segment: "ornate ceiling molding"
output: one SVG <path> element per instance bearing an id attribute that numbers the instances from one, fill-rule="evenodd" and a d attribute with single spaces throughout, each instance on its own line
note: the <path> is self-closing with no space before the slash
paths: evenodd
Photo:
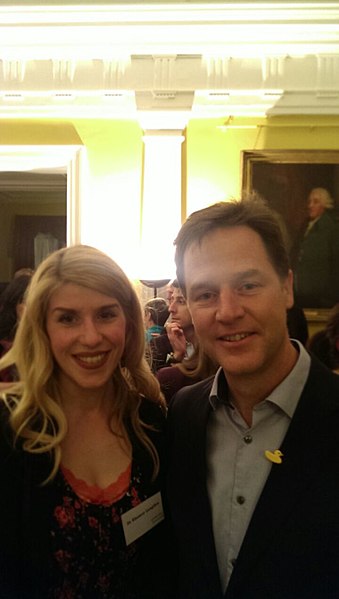
<path id="1" fill-rule="evenodd" d="M 123 118 L 136 118 L 143 112 L 180 112 L 196 116 L 286 114 L 339 114 L 339 2 L 300 2 L 242 3 L 148 5 L 144 4 L 104 6 L 60 7 L 8 7 L 0 9 L 0 116 L 65 116 Z"/>

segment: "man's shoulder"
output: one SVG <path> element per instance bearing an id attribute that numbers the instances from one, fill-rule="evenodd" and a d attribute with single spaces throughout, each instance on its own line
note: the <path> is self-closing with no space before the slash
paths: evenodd
<path id="1" fill-rule="evenodd" d="M 337 231 L 338 229 L 338 222 L 334 217 L 332 214 L 327 211 L 325 211 L 323 215 L 319 219 L 316 224 L 317 224 L 319 229 L 323 229 Z"/>
<path id="2" fill-rule="evenodd" d="M 200 407 L 208 402 L 214 378 L 214 374 L 213 376 L 198 382 L 192 385 L 186 386 L 180 389 L 174 396 L 171 401 L 171 410 L 177 411 L 181 411 L 194 408 L 194 406 Z"/>

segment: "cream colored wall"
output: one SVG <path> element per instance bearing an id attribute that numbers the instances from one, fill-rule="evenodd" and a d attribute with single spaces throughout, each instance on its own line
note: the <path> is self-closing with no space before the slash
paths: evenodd
<path id="1" fill-rule="evenodd" d="M 141 186 L 142 152 L 142 131 L 137 121 L 87 120 L 75 120 L 71 121 L 23 119 L 21 120 L 2 121 L 0 129 L 0 145 L 27 145 L 31 144 L 44 145 L 83 145 L 87 152 L 88 162 L 88 176 L 86 181 L 85 198 L 81 208 L 81 241 L 96 246 L 112 255 L 129 273 L 133 270 L 133 262 L 138 250 L 140 234 Z"/>
<path id="2" fill-rule="evenodd" d="M 72 122 L 87 151 L 89 171 L 87 202 L 82 207 L 81 222 L 81 238 L 82 242 L 97 246 L 108 253 L 133 277 L 137 278 L 137 274 L 134 270 L 135 258 L 138 254 L 139 246 L 141 220 L 141 193 L 143 144 L 142 139 L 143 133 L 137 121 L 100 121 L 83 120 Z"/>
<path id="3" fill-rule="evenodd" d="M 113 256 L 127 272 L 131 272 L 137 255 L 140 232 L 142 158 L 142 131 L 137 121 L 85 120 L 59 121 L 55 120 L 23 120 L 3 121 L 0 130 L 0 144 L 82 144 L 87 149 L 89 178 L 86 198 L 81 208 L 81 240 L 99 247 Z M 338 149 L 339 117 L 294 116 L 290 117 L 275 117 L 269 120 L 237 119 L 232 123 L 242 128 L 230 128 L 225 131 L 218 129 L 226 119 L 209 119 L 191 120 L 187 125 L 186 161 L 187 215 L 194 210 L 220 200 L 239 196 L 241 185 L 241 154 L 243 150 L 280 149 Z M 159 215 L 161 227 L 163 215 Z"/>

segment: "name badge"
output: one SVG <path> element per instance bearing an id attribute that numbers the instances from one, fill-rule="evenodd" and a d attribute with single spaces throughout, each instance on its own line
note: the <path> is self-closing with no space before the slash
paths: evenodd
<path id="1" fill-rule="evenodd" d="M 126 545 L 128 545 L 145 534 L 163 520 L 164 520 L 164 516 L 161 493 L 159 492 L 144 501 L 140 504 L 123 514 L 121 518 L 125 537 Z"/>

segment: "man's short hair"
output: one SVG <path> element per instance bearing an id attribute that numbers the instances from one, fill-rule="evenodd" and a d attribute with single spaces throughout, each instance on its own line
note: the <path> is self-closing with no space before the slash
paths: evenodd
<path id="1" fill-rule="evenodd" d="M 253 229 L 260 236 L 272 264 L 279 277 L 284 278 L 288 275 L 290 265 L 282 230 L 275 212 L 268 207 L 261 198 L 247 198 L 245 199 L 220 202 L 195 212 L 190 215 L 182 226 L 174 243 L 176 247 L 175 258 L 177 270 L 177 276 L 180 286 L 185 293 L 184 257 L 188 248 L 194 244 L 201 244 L 204 237 L 212 231 L 218 229 L 225 229 L 243 226 Z"/>

